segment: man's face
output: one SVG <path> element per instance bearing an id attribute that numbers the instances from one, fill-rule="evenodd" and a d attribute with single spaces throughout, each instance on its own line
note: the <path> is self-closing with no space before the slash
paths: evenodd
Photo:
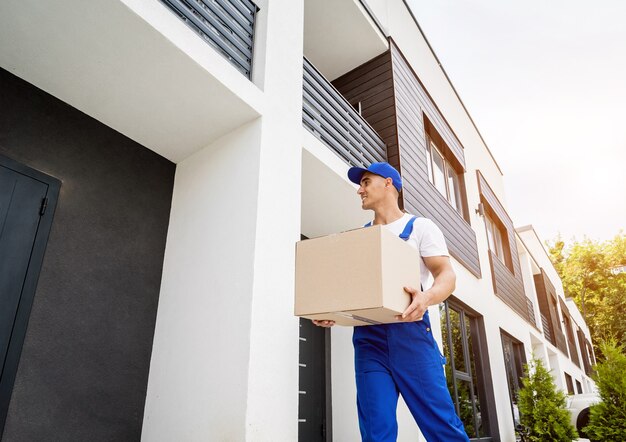
<path id="1" fill-rule="evenodd" d="M 361 198 L 362 204 L 362 209 L 367 210 L 372 209 L 385 198 L 386 186 L 388 186 L 387 179 L 375 174 L 369 172 L 365 172 L 360 182 L 360 186 L 357 192 Z"/>

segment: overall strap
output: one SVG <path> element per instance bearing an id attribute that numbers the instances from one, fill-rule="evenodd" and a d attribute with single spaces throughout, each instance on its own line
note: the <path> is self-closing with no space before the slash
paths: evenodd
<path id="1" fill-rule="evenodd" d="M 400 235 L 399 237 L 405 241 L 407 241 L 409 238 L 413 230 L 413 225 L 415 221 L 417 218 L 417 216 L 413 216 L 407 223 L 403 231 Z M 424 318 L 426 318 L 428 323 L 429 323 L 428 315 L 428 311 L 427 309 L 424 315 Z M 423 287 L 421 283 L 420 286 L 420 290 L 423 291 Z"/>
<path id="2" fill-rule="evenodd" d="M 417 218 L 417 216 L 413 216 L 407 223 L 403 231 L 400 235 L 399 237 L 405 241 L 407 241 L 409 238 L 413 230 L 413 226 L 414 222 Z M 371 221 L 364 225 L 364 227 L 369 227 L 373 224 L 372 223 Z M 428 317 L 428 310 L 427 310 L 423 316 Z M 423 287 L 420 283 L 420 290 L 423 291 Z"/>
<path id="3" fill-rule="evenodd" d="M 406 242 L 409 238 L 413 230 L 413 226 L 414 222 L 417 218 L 417 216 L 413 216 L 407 223 L 404 229 L 400 235 L 398 236 Z"/>

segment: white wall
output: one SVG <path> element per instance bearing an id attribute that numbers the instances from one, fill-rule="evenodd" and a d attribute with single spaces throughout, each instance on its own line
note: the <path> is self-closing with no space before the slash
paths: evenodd
<path id="1" fill-rule="evenodd" d="M 293 315 L 294 245 L 300 234 L 300 195 L 302 135 L 302 0 L 261 1 L 259 47 L 255 52 L 262 62 L 252 77 L 263 89 L 258 108 L 262 110 L 261 117 L 229 133 L 180 163 L 177 168 L 146 402 L 142 440 L 206 440 L 297 441 L 298 385 L 298 321 Z M 208 100 L 207 107 L 215 106 Z"/>
<path id="2" fill-rule="evenodd" d="M 248 372 L 250 322 L 253 275 L 254 241 L 257 217 L 258 169 L 260 149 L 261 120 L 257 119 L 224 137 L 182 162 L 177 166 L 159 302 L 143 426 L 142 440 L 206 440 L 208 435 L 221 439 L 243 439 Z"/>

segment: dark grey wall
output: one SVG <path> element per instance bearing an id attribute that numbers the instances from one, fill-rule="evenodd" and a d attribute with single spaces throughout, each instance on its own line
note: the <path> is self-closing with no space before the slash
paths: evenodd
<path id="1" fill-rule="evenodd" d="M 391 41 L 391 61 L 393 68 L 393 77 L 396 108 L 400 172 L 404 183 L 402 194 L 405 209 L 411 213 L 429 218 L 440 227 L 446 239 L 450 254 L 455 258 L 477 277 L 481 278 L 481 272 L 476 233 L 470 224 L 429 181 L 426 154 L 426 135 L 431 125 L 445 143 L 440 143 L 448 160 L 454 163 L 461 178 L 461 192 L 465 195 L 464 186 L 465 161 L 463 148 L 425 88 L 397 46 Z"/>
<path id="2" fill-rule="evenodd" d="M 116 441 L 139 440 L 141 428 L 175 168 L 174 164 L 77 110 L 0 69 L 0 153 L 61 180 L 61 192 L 39 280 L 2 441 Z"/>

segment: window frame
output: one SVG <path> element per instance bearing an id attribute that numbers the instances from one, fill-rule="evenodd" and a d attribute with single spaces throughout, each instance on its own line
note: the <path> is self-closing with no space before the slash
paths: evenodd
<path id="1" fill-rule="evenodd" d="M 508 387 L 511 406 L 511 410 L 515 426 L 520 422 L 515 422 L 515 410 L 514 408 L 517 403 L 517 394 L 519 393 L 519 389 L 523 386 L 522 380 L 524 375 L 523 370 L 523 366 L 527 363 L 523 343 L 501 329 L 500 330 L 501 340 L 503 351 L 503 356 L 505 365 L 506 377 Z M 510 368 L 507 363 L 505 354 L 506 346 L 509 346 L 511 355 L 513 359 L 513 365 Z M 515 384 L 511 385 L 511 379 L 512 379 Z M 513 369 L 511 373 L 509 373 L 509 368 Z M 520 417 L 518 409 L 518 417 Z"/>
<path id="2" fill-rule="evenodd" d="M 509 239 L 509 232 L 503 223 L 483 197 L 480 198 L 484 208 L 484 221 L 487 240 L 488 250 L 507 267 L 511 274 L 515 275 L 511 247 Z"/>
<path id="3" fill-rule="evenodd" d="M 494 254 L 506 265 L 506 257 L 503 239 L 503 233 L 501 227 L 492 218 L 488 213 L 485 213 L 485 224 L 487 232 L 488 244 L 489 249 Z"/>
<path id="4" fill-rule="evenodd" d="M 460 415 L 460 410 L 458 388 L 458 382 L 468 382 L 474 421 L 473 425 L 477 434 L 469 437 L 471 441 L 492 441 L 498 433 L 498 425 L 490 373 L 488 349 L 482 319 L 478 314 L 459 302 L 450 298 L 439 305 L 440 309 L 440 319 L 442 330 L 443 352 L 447 359 L 446 376 L 450 393 L 457 415 Z M 454 310 L 459 320 L 460 340 L 462 347 L 460 356 L 455 355 L 452 333 L 452 324 L 450 318 L 450 310 Z M 480 423 L 484 432 L 489 435 L 478 436 L 479 425 L 477 404 L 480 406 Z M 463 361 L 464 370 L 457 370 L 456 365 L 457 358 Z"/>
<path id="5" fill-rule="evenodd" d="M 569 373 L 565 372 L 564 373 L 565 381 L 568 394 L 569 396 L 575 395 L 574 389 L 573 378 Z"/>
<path id="6" fill-rule="evenodd" d="M 425 133 L 426 143 L 426 161 L 428 177 L 429 182 L 438 192 L 455 210 L 467 223 L 468 221 L 466 206 L 467 206 L 464 182 L 464 172 L 460 173 L 450 160 L 445 154 L 444 147 L 440 147 L 429 133 Z M 435 155 L 441 158 L 443 169 L 443 190 L 439 186 L 438 181 L 435 177 L 436 170 L 435 159 Z M 456 187 L 450 190 L 450 178 L 451 172 L 456 178 Z"/>

